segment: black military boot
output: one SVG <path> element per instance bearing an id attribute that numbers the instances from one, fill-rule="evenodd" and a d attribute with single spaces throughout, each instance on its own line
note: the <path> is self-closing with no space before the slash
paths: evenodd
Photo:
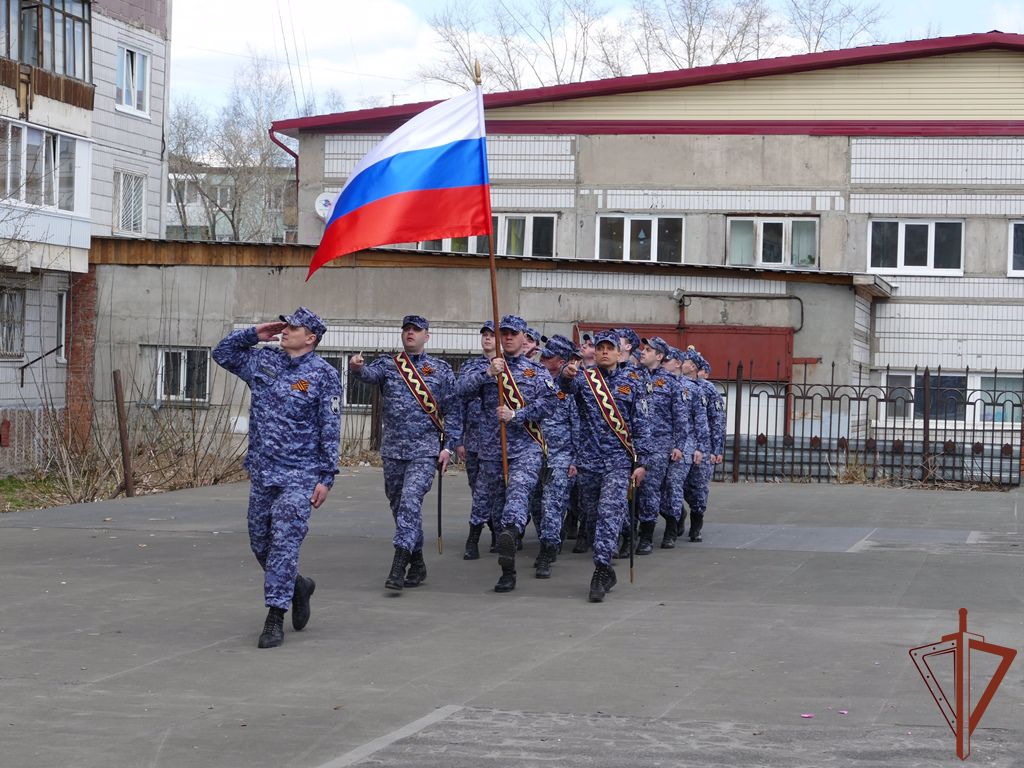
<path id="1" fill-rule="evenodd" d="M 502 570 L 502 574 L 494 588 L 495 592 L 508 592 L 514 590 L 516 583 L 515 556 L 518 538 L 518 531 L 514 528 L 505 528 L 497 537 L 498 562 Z"/>
<path id="2" fill-rule="evenodd" d="M 586 520 L 581 519 L 579 522 L 577 538 L 572 551 L 574 553 L 579 554 L 587 552 L 590 546 L 589 525 Z"/>
<path id="3" fill-rule="evenodd" d="M 653 538 L 656 521 L 646 521 L 640 523 L 637 543 L 635 553 L 637 555 L 648 555 L 652 553 L 653 549 Z"/>
<path id="4" fill-rule="evenodd" d="M 689 533 L 689 538 L 691 542 L 701 542 L 702 538 L 701 533 L 704 515 L 700 513 L 691 512 L 690 518 L 691 518 Z"/>
<path id="5" fill-rule="evenodd" d="M 410 557 L 408 570 L 404 579 L 403 586 L 407 588 L 414 588 L 420 586 L 425 580 L 427 576 L 427 571 L 423 557 L 422 549 L 412 552 Z"/>
<path id="6" fill-rule="evenodd" d="M 596 567 L 590 583 L 589 598 L 590 602 L 601 602 L 614 584 L 614 572 L 611 566 L 601 565 L 596 566 Z"/>
<path id="7" fill-rule="evenodd" d="M 675 518 L 665 518 L 665 529 L 660 547 L 663 549 L 670 549 L 675 548 L 677 536 L 678 536 Z"/>
<path id="8" fill-rule="evenodd" d="M 400 591 L 404 588 L 405 576 L 405 572 L 411 556 L 411 553 L 407 550 L 396 547 L 393 561 L 390 572 L 385 583 L 386 588 L 392 590 Z"/>
<path id="9" fill-rule="evenodd" d="M 480 557 L 478 544 L 483 527 L 483 524 L 470 525 L 470 531 L 466 542 L 463 560 L 474 560 Z"/>
<path id="10" fill-rule="evenodd" d="M 622 530 L 619 549 L 613 556 L 614 558 L 619 559 L 629 558 L 631 541 L 635 541 L 635 530 L 633 538 L 630 535 L 630 530 L 628 527 Z"/>
<path id="11" fill-rule="evenodd" d="M 283 642 L 283 623 L 285 611 L 281 608 L 271 607 L 266 618 L 263 631 L 258 640 L 258 648 L 271 648 L 280 646 Z"/>
<path id="12" fill-rule="evenodd" d="M 536 573 L 536 578 L 541 579 L 548 579 L 551 575 L 551 566 L 555 558 L 555 547 L 542 542 L 540 553 L 535 563 Z"/>
<path id="13" fill-rule="evenodd" d="M 316 587 L 315 580 L 297 574 L 293 593 L 292 606 L 292 625 L 294 630 L 301 631 L 307 624 L 311 615 L 310 599 Z"/>
<path id="14" fill-rule="evenodd" d="M 489 528 L 490 532 L 491 541 L 489 549 L 489 553 L 497 553 L 497 533 L 492 522 L 487 522 L 487 527 Z"/>

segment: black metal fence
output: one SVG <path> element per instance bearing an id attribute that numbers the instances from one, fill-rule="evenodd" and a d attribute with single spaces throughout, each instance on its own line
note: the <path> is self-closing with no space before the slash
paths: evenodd
<path id="1" fill-rule="evenodd" d="M 856 384 L 836 384 L 834 363 L 829 384 L 807 383 L 807 365 L 799 382 L 799 366 L 789 381 L 759 379 L 753 365 L 729 365 L 727 378 L 716 383 L 727 404 L 726 444 L 724 460 L 715 474 L 718 480 L 834 482 L 887 481 L 898 483 L 957 483 L 1004 486 L 1021 485 L 1024 397 L 1024 372 L 965 373 L 924 370 L 873 372 L 881 383 L 871 383 L 871 372 L 861 368 L 854 377 Z"/>

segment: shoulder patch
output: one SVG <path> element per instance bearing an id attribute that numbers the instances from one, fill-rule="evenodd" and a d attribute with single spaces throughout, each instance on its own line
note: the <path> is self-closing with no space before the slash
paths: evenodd
<path id="1" fill-rule="evenodd" d="M 331 397 L 330 406 L 332 414 L 339 415 L 341 412 L 341 397 L 337 395 Z"/>

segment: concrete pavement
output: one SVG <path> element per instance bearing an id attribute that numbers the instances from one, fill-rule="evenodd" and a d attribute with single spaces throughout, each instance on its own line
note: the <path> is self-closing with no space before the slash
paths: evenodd
<path id="1" fill-rule="evenodd" d="M 638 559 L 635 584 L 619 564 L 619 585 L 601 605 L 586 602 L 590 556 L 562 554 L 549 581 L 537 581 L 529 567 L 538 548 L 531 529 L 515 592 L 501 596 L 490 591 L 499 572 L 493 556 L 462 562 L 468 501 L 464 475 L 446 477 L 445 555 L 436 554 L 433 493 L 427 498 L 427 583 L 396 596 L 382 589 L 391 558 L 391 526 L 378 469 L 347 469 L 323 509 L 315 511 L 301 569 L 318 580 L 310 625 L 273 650 L 254 647 L 263 620 L 262 575 L 247 547 L 244 484 L 0 516 L 0 763 L 4 768 L 73 767 L 396 766 L 739 766 L 955 766 L 954 739 L 908 656 L 908 650 L 957 630 L 957 608 L 968 607 L 968 629 L 999 645 L 1024 649 L 1024 549 L 1019 492 L 968 493 L 793 484 L 714 485 L 704 541 Z M 1016 659 L 974 735 L 971 763 L 1019 767 L 1024 749 L 1024 659 Z M 974 654 L 975 698 L 996 665 Z"/>

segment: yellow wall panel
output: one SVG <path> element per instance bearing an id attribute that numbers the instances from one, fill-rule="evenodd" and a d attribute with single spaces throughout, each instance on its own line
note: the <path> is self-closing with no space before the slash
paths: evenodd
<path id="1" fill-rule="evenodd" d="M 854 66 L 646 92 L 593 97 L 487 110 L 487 118 L 496 120 L 898 120 L 1024 120 L 1024 53 L 994 50 L 929 57 L 921 59 Z"/>

